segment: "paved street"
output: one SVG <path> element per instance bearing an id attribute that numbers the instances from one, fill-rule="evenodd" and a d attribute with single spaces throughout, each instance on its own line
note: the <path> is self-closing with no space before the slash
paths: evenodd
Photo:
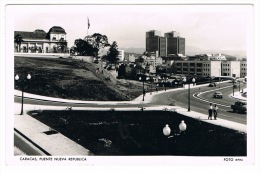
<path id="1" fill-rule="evenodd" d="M 207 85 L 199 87 L 198 85 L 196 88 L 191 88 L 191 110 L 208 115 L 207 108 L 209 104 L 210 103 L 217 104 L 219 108 L 219 117 L 228 120 L 244 124 L 246 124 L 247 120 L 247 118 L 246 114 L 243 114 L 233 113 L 231 107 L 230 109 L 230 105 L 234 103 L 237 100 L 229 96 L 233 93 L 232 84 L 233 83 L 222 83 L 220 89 L 217 85 L 217 87 L 208 87 Z M 157 104 L 163 104 L 167 105 L 175 101 L 176 105 L 185 108 L 189 107 L 188 106 L 188 91 L 186 90 L 176 90 L 176 91 L 164 93 L 155 97 L 151 100 L 151 103 Z M 223 99 L 216 99 L 212 97 L 215 91 L 221 91 L 223 94 Z M 241 89 L 245 89 L 246 85 L 241 83 Z M 201 94 L 196 98 L 192 96 L 198 94 L 199 94 L 201 91 Z M 238 90 L 237 88 L 235 92 L 239 91 Z"/>
<path id="2" fill-rule="evenodd" d="M 218 121 L 207 121 L 207 111 L 206 111 L 198 106 L 204 107 L 208 103 L 192 96 L 191 99 L 191 112 L 187 112 L 187 93 L 187 89 L 181 88 L 176 89 L 156 92 L 151 94 L 147 93 L 145 97 L 145 101 L 142 101 L 142 95 L 134 100 L 129 102 L 104 102 L 82 101 L 53 98 L 25 93 L 25 99 L 24 97 L 25 104 L 24 106 L 25 112 L 29 110 L 42 110 L 46 109 L 51 110 L 67 110 L 70 106 L 74 110 L 94 110 L 99 109 L 110 110 L 111 108 L 115 108 L 119 110 L 140 110 L 141 107 L 145 107 L 145 110 L 162 110 L 166 108 L 169 110 L 175 110 L 179 113 L 192 118 L 197 119 L 199 118 L 203 121 L 213 124 L 241 131 L 246 133 L 246 123 L 246 115 L 236 116 L 240 114 L 232 113 L 233 117 L 226 118 L 228 116 L 219 115 Z M 26 115 L 21 116 L 15 115 L 15 128 L 21 131 L 22 134 L 26 134 L 26 136 L 30 136 L 30 139 L 43 148 L 43 151 L 51 151 L 52 155 L 56 155 L 57 153 L 67 155 L 83 152 L 88 154 L 88 150 L 84 151 L 81 147 L 74 147 L 77 150 L 64 152 L 64 148 L 60 151 L 53 147 L 58 145 L 58 143 L 68 143 L 72 146 L 77 146 L 78 144 L 71 142 L 68 138 L 64 137 L 60 134 L 55 134 L 60 136 L 59 137 L 51 138 L 52 143 L 47 142 L 51 136 L 42 135 L 42 131 L 48 131 L 49 127 L 39 122 L 30 116 Z M 191 88 L 191 95 L 198 93 L 198 87 L 200 91 L 214 90 L 218 88 L 207 87 L 207 85 Z M 19 147 L 20 142 L 14 144 L 16 149 L 15 151 L 18 155 L 29 154 L 25 152 L 31 144 L 27 142 L 26 149 Z M 16 114 L 20 111 L 20 91 L 15 91 Z M 200 98 L 207 99 L 211 99 L 211 93 L 201 94 Z M 223 93 L 230 93 L 230 86 L 222 89 Z M 166 106 L 175 101 L 176 106 Z M 223 87 L 231 85 L 229 83 L 222 83 Z M 228 97 L 229 100 L 234 100 L 236 99 Z M 38 153 L 42 151 L 37 151 L 37 146 L 35 152 Z M 19 137 L 18 141 L 22 141 Z M 33 131 L 30 127 L 34 129 Z M 33 145 L 32 148 L 35 148 Z"/>

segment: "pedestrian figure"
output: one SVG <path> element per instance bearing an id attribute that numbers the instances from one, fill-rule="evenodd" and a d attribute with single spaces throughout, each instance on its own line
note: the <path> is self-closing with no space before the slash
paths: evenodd
<path id="1" fill-rule="evenodd" d="M 158 92 L 157 86 L 156 88 L 156 92 Z"/>
<path id="2" fill-rule="evenodd" d="M 213 110 L 214 115 L 214 119 L 217 120 L 218 108 L 218 107 L 215 103 Z"/>
<path id="3" fill-rule="evenodd" d="M 211 119 L 212 121 L 212 117 L 213 107 L 211 103 L 210 103 L 208 111 L 209 116 L 208 114 L 208 119 Z"/>

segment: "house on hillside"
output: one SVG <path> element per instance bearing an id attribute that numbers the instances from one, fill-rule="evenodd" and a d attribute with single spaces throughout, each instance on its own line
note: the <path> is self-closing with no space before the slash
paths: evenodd
<path id="1" fill-rule="evenodd" d="M 32 32 L 22 31 L 15 31 L 14 34 L 14 50 L 15 52 L 28 53 L 63 53 L 67 52 L 67 48 L 66 33 L 64 29 L 62 27 L 58 26 L 54 26 L 46 33 L 44 30 L 38 29 Z"/>

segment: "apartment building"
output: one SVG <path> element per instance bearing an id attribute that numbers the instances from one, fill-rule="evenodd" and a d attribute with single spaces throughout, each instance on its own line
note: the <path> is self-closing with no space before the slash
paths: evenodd
<path id="1" fill-rule="evenodd" d="M 245 77 L 247 76 L 247 61 L 240 61 L 240 77 L 244 78 Z"/>
<path id="2" fill-rule="evenodd" d="M 229 76 L 236 77 L 240 77 L 240 69 L 241 69 L 240 65 L 240 61 L 221 61 L 222 63 L 222 72 L 223 76 Z"/>
<path id="3" fill-rule="evenodd" d="M 143 56 L 142 57 L 144 60 L 143 64 L 146 65 L 151 65 L 155 68 L 159 65 L 163 64 L 162 63 L 162 58 L 160 57 L 150 56 L 152 57 Z"/>
<path id="4" fill-rule="evenodd" d="M 178 61 L 175 61 L 173 68 L 174 67 L 175 74 L 194 75 L 206 77 L 209 76 L 221 76 L 221 61 L 182 61 L 176 60 Z"/>
<path id="5" fill-rule="evenodd" d="M 205 61 L 184 61 L 176 60 L 172 66 L 172 71 L 176 74 L 192 75 L 196 75 L 205 77 L 210 76 L 226 76 L 239 77 L 243 77 L 247 76 L 247 61 L 209 61 L 211 60 Z"/>
<path id="6" fill-rule="evenodd" d="M 118 50 L 119 55 L 118 53 L 119 62 L 120 61 L 124 61 L 124 50 Z"/>

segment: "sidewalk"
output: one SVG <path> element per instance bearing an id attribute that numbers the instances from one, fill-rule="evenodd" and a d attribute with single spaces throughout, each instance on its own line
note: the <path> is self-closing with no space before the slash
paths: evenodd
<path id="1" fill-rule="evenodd" d="M 247 94 L 247 89 L 243 89 L 243 93 L 242 91 L 238 92 L 240 91 L 234 93 L 234 97 L 232 93 L 230 96 L 231 97 L 239 100 L 246 101 L 247 101 L 247 96 L 246 98 Z"/>
<path id="2" fill-rule="evenodd" d="M 62 155 L 66 156 L 77 155 L 92 155 L 92 153 L 75 142 L 66 137 L 59 133 L 48 135 L 44 133 L 53 130 L 46 125 L 38 121 L 25 113 L 31 110 L 37 110 L 39 111 L 47 109 L 50 110 L 66 110 L 66 107 L 62 106 L 52 106 L 34 105 L 24 104 L 24 115 L 19 115 L 21 103 L 15 103 L 14 128 L 16 129 L 27 137 L 43 149 L 52 155 Z M 175 106 L 156 106 L 154 107 L 145 107 L 144 111 L 149 110 L 162 110 L 175 111 L 183 115 L 202 121 L 219 126 L 221 126 L 239 131 L 240 132 L 247 133 L 247 127 L 246 125 L 230 121 L 218 118 L 217 120 L 208 120 L 208 115 L 207 115 L 192 111 L 188 112 L 187 109 Z M 104 104 L 113 106 L 123 104 L 127 104 L 146 103 L 150 101 L 154 95 L 172 91 L 168 90 L 166 91 L 159 91 L 151 94 L 147 93 L 145 97 L 145 102 L 142 101 L 142 95 L 132 101 L 118 102 L 114 102 L 109 101 L 99 102 L 87 101 L 71 100 L 61 99 L 35 95 L 34 94 L 24 93 L 24 97 L 28 97 L 32 98 L 63 102 L 70 103 L 95 103 L 100 105 Z M 110 110 L 110 108 L 79 107 L 73 107 L 73 110 Z M 140 107 L 132 106 L 134 107 L 122 108 L 118 108 L 114 107 L 115 110 L 140 110 Z M 241 94 L 237 93 L 233 95 L 238 99 L 241 99 Z M 15 95 L 21 96 L 21 91 L 15 91 Z M 178 88 L 177 90 L 182 90 L 185 88 Z M 198 85 L 193 87 L 199 87 Z"/>

